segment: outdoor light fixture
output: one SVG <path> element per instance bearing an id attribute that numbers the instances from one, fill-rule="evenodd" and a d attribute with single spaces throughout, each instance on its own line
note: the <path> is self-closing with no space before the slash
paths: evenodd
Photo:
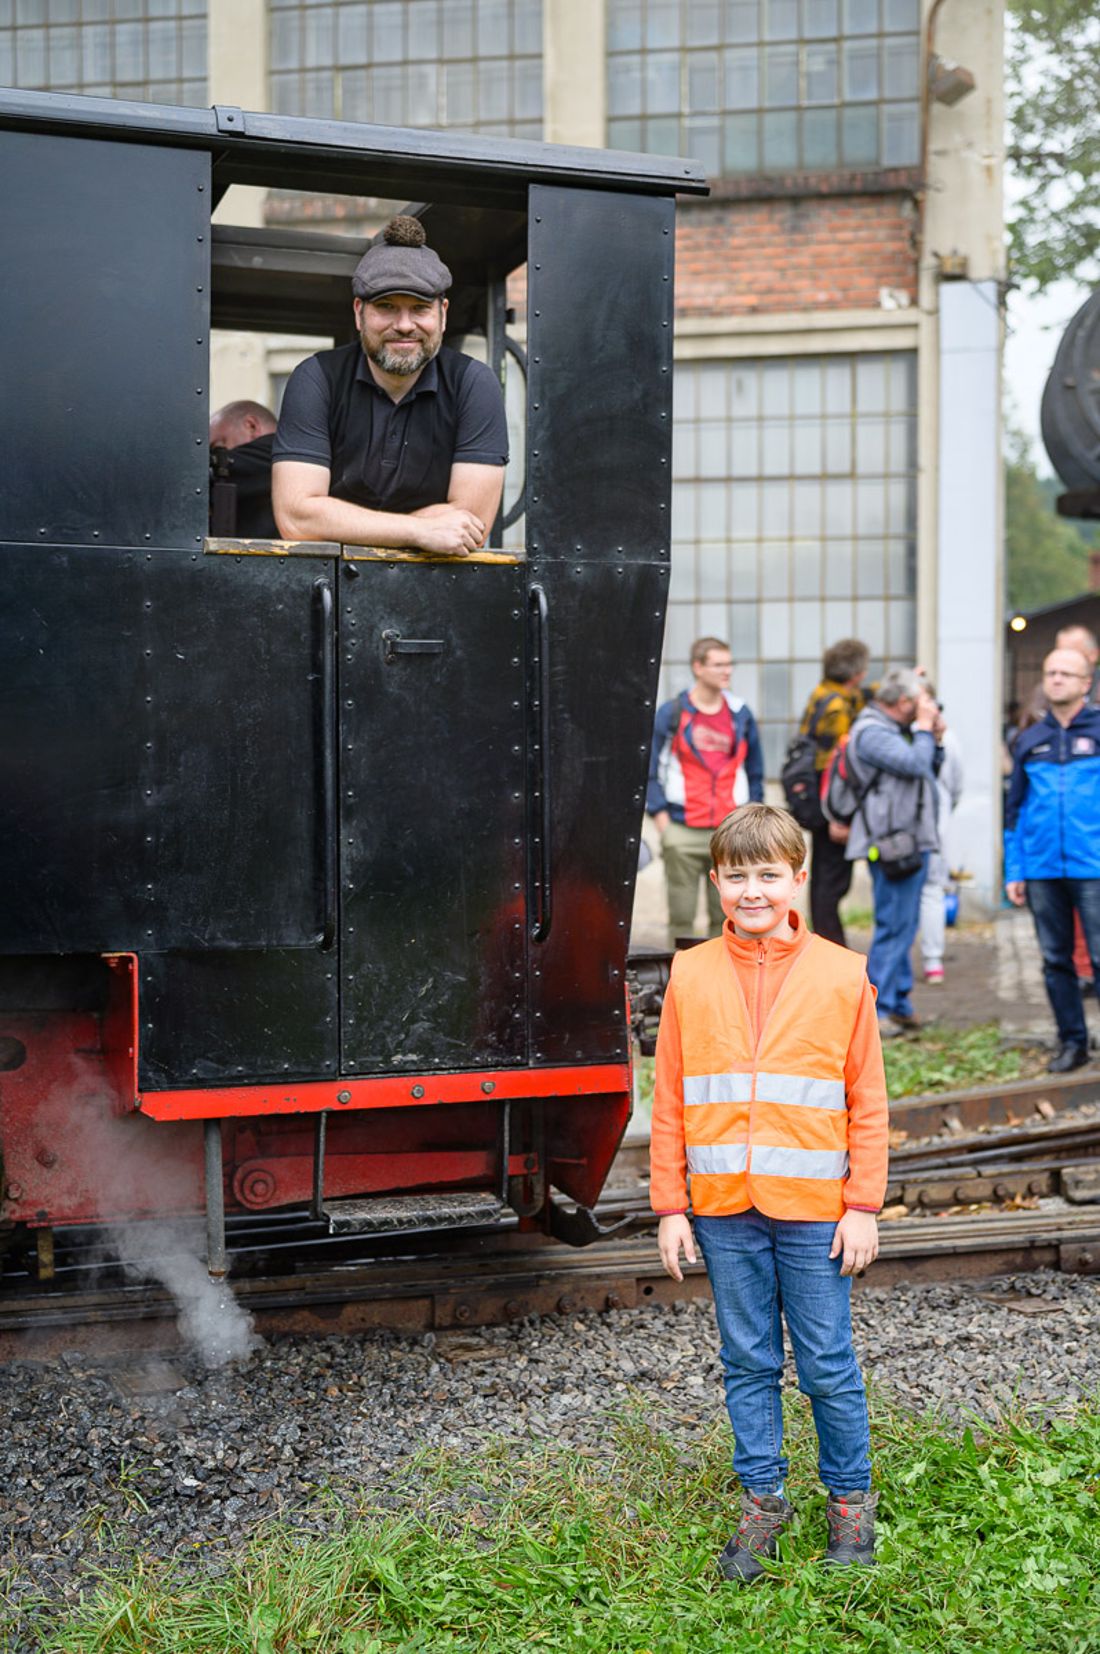
<path id="1" fill-rule="evenodd" d="M 953 105 L 975 89 L 975 76 L 969 69 L 933 53 L 928 60 L 928 82 L 930 93 L 935 100 L 947 105 Z"/>
<path id="2" fill-rule="evenodd" d="M 1011 618 L 1009 624 L 1011 629 L 1018 633 L 1023 631 L 1027 628 L 1028 622 L 1026 617 L 1018 613 Z"/>

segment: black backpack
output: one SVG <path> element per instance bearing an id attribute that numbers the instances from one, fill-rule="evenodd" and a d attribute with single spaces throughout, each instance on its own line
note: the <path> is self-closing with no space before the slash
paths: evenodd
<path id="1" fill-rule="evenodd" d="M 826 693 L 818 698 L 806 731 L 795 736 L 790 743 L 779 776 L 789 811 L 803 828 L 813 831 L 825 826 L 826 820 L 820 802 L 821 774 L 816 765 L 819 743 L 816 733 L 818 723 L 827 705 L 836 698 L 835 693 Z"/>

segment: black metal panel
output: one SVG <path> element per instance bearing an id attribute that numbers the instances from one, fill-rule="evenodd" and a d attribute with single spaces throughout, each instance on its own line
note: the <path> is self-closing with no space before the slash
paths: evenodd
<path id="1" fill-rule="evenodd" d="M 557 1063 L 625 1058 L 629 1044 L 624 1014 L 624 977 L 668 583 L 668 567 L 625 562 L 616 563 L 548 562 L 531 566 L 529 577 L 546 591 L 550 688 L 548 711 L 550 750 L 545 776 L 550 805 L 549 901 L 551 921 L 546 941 L 531 945 L 530 1016 L 532 1059 Z"/>
<path id="2" fill-rule="evenodd" d="M 302 559 L 206 557 L 185 553 L 30 547 L 6 548 L 0 560 L 6 598 L 0 614 L 2 764 L 0 768 L 0 951 L 46 953 L 315 944 L 324 927 L 324 806 L 321 769 L 324 724 L 319 589 L 331 586 L 330 564 Z M 334 832 L 334 798 L 326 810 Z"/>
<path id="3" fill-rule="evenodd" d="M 139 1085 L 145 1090 L 253 1082 L 303 1080 L 335 1074 L 337 1066 L 337 971 L 335 956 L 308 950 L 274 949 L 262 952 L 149 955 L 140 959 L 139 1016 Z"/>
<path id="4" fill-rule="evenodd" d="M 646 562 L 668 557 L 670 528 L 673 320 L 674 202 L 538 185 L 530 191 L 528 286 L 528 554 L 533 558 L 606 556 Z"/>
<path id="5" fill-rule="evenodd" d="M 81 138 L 0 132 L 0 175 L 3 179 L 3 234 L 0 238 L 0 450 L 4 465 L 0 542 L 193 547 L 204 532 L 206 515 L 209 201 L 210 164 L 208 155 Z"/>
<path id="6" fill-rule="evenodd" d="M 523 574 L 514 565 L 351 564 L 340 583 L 341 847 L 342 1069 L 349 1073 L 408 1068 L 494 1066 L 524 1058 L 524 951 L 525 947 Z M 435 647 L 404 653 L 404 646 L 417 643 Z"/>

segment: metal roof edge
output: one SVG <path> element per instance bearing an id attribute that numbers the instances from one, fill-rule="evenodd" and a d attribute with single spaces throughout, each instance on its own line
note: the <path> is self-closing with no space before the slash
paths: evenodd
<path id="1" fill-rule="evenodd" d="M 254 162 L 260 151 L 296 150 L 347 162 L 360 158 L 368 171 L 372 156 L 385 163 L 388 174 L 407 168 L 410 175 L 422 176 L 426 164 L 445 173 L 467 173 L 472 177 L 514 179 L 520 174 L 534 182 L 629 190 L 657 194 L 707 194 L 709 188 L 700 163 L 691 160 L 426 129 L 392 127 L 232 110 L 233 122 L 227 125 L 224 109 L 192 108 L 0 87 L 0 128 L 61 131 L 75 129 L 110 137 L 114 132 L 133 140 L 179 144 L 216 151 L 231 172 L 235 153 Z"/>

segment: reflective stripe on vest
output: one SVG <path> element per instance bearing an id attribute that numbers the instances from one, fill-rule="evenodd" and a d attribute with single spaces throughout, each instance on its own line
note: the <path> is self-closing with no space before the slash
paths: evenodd
<path id="1" fill-rule="evenodd" d="M 682 1043 L 685 1144 L 693 1210 L 702 1215 L 719 1215 L 755 1207 L 771 1217 L 809 1221 L 838 1219 L 843 1213 L 843 1182 L 848 1172 L 848 1122 L 844 1068 L 863 992 L 866 965 L 861 957 L 811 936 L 784 979 L 757 1041 L 748 1005 L 723 937 L 679 955 L 673 982 Z"/>
<path id="2" fill-rule="evenodd" d="M 757 1075 L 757 1096 L 774 1103 L 838 1110 L 845 1109 L 845 1088 L 842 1080 L 820 1079 L 807 1076 L 773 1074 L 762 1072 Z M 685 1108 L 720 1103 L 739 1103 L 753 1100 L 752 1073 L 732 1073 L 685 1076 L 683 1082 L 683 1099 Z"/>

